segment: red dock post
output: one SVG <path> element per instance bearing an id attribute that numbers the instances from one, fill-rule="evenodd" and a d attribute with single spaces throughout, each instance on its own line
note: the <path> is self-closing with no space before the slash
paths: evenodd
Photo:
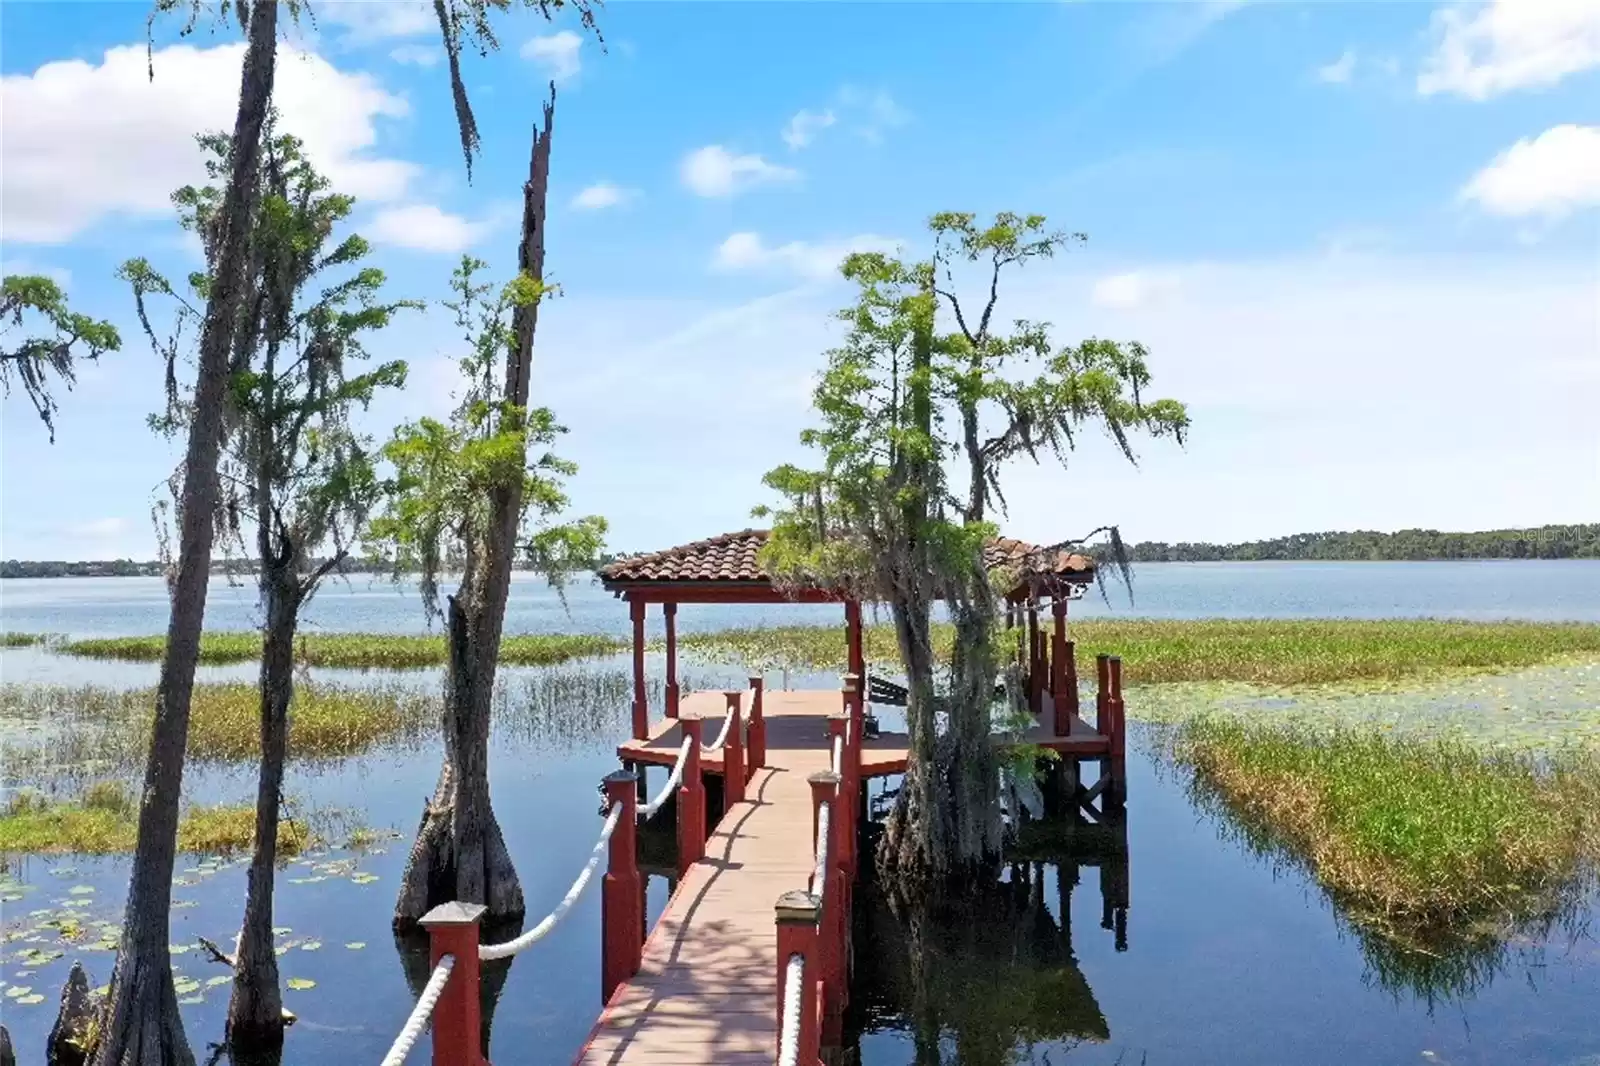
<path id="1" fill-rule="evenodd" d="M 1075 651 L 1075 641 L 1069 639 L 1064 644 L 1065 659 L 1065 686 L 1069 712 L 1074 718 L 1081 720 L 1081 713 L 1078 675 L 1077 671 Z"/>
<path id="2" fill-rule="evenodd" d="M 617 987 L 638 973 L 641 958 L 644 926 L 644 900 L 636 850 L 637 776 L 627 770 L 610 773 L 604 780 L 604 788 L 612 809 L 621 808 L 619 821 L 609 841 L 608 868 L 602 882 L 602 1002 L 608 1002 Z"/>
<path id="3" fill-rule="evenodd" d="M 1074 710 L 1069 701 L 1068 684 L 1068 655 L 1065 629 L 1067 612 L 1067 600 L 1059 595 L 1052 600 L 1052 611 L 1054 624 L 1053 631 L 1052 677 L 1051 686 L 1054 715 L 1054 733 L 1057 737 L 1070 735 Z"/>
<path id="4" fill-rule="evenodd" d="M 665 714 L 669 718 L 678 718 L 680 699 L 677 670 L 675 619 L 677 604 L 672 602 L 663 603 L 665 631 L 666 660 Z"/>
<path id="5" fill-rule="evenodd" d="M 706 840 L 706 798 L 701 766 L 702 720 L 697 718 L 682 718 L 679 725 L 690 743 L 678 792 L 676 817 L 677 821 L 678 866 L 680 878 L 695 863 L 704 857 Z"/>
<path id="6" fill-rule="evenodd" d="M 848 872 L 853 870 L 851 824 L 850 813 L 856 806 L 850 801 L 853 796 L 852 748 L 847 735 L 850 721 L 848 712 L 828 718 L 828 728 L 830 751 L 836 737 L 840 750 L 840 762 L 837 772 L 839 776 L 838 795 L 842 797 L 841 802 L 835 805 L 834 815 L 838 820 L 833 839 L 837 842 L 837 856 L 842 869 Z M 846 693 L 846 708 L 850 706 L 851 695 Z"/>
<path id="7" fill-rule="evenodd" d="M 817 841 L 824 807 L 829 811 L 826 864 L 820 869 L 821 882 L 812 884 L 812 891 L 823 899 L 818 926 L 817 975 L 822 991 L 822 1012 L 828 1032 L 824 1037 L 831 1044 L 835 1042 L 831 1038 L 843 1014 L 843 925 L 840 920 L 844 901 L 840 872 L 840 850 L 838 843 L 841 818 L 837 799 L 841 777 L 832 771 L 822 771 L 808 775 L 813 801 L 813 839 Z"/>
<path id="8" fill-rule="evenodd" d="M 419 921 L 430 937 L 430 966 L 437 967 L 442 956 L 453 956 L 453 967 L 432 1015 L 433 1066 L 488 1066 L 482 1051 L 479 942 L 479 925 L 486 908 L 479 904 L 452 902 L 433 908 Z"/>
<path id="9" fill-rule="evenodd" d="M 726 692 L 727 707 L 732 717 L 723 751 L 724 759 L 724 809 L 744 800 L 747 777 L 745 771 L 743 726 L 740 704 L 742 692 Z"/>
<path id="10" fill-rule="evenodd" d="M 1096 656 L 1096 732 L 1109 738 L 1112 732 L 1112 723 L 1111 719 L 1113 712 L 1110 706 L 1110 654 L 1101 653 Z"/>
<path id="11" fill-rule="evenodd" d="M 1112 786 L 1111 784 L 1112 801 L 1119 806 L 1126 802 L 1125 710 L 1122 694 L 1122 663 L 1119 656 L 1111 656 L 1108 663 L 1108 677 L 1113 727 L 1110 743 Z"/>
<path id="12" fill-rule="evenodd" d="M 646 604 L 641 600 L 629 600 L 633 634 L 632 654 L 633 658 L 634 699 L 632 710 L 632 722 L 634 739 L 644 740 L 648 735 L 648 711 L 645 672 L 645 616 Z"/>
<path id="13" fill-rule="evenodd" d="M 766 763 L 766 727 L 763 704 L 764 688 L 764 677 L 757 675 L 749 678 L 752 700 L 748 731 L 748 768 L 752 773 L 765 767 Z"/>
<path id="14" fill-rule="evenodd" d="M 818 930 L 822 901 L 811 893 L 797 890 L 784 893 L 778 900 L 775 909 L 777 948 L 777 1011 L 779 1038 L 781 1043 L 789 961 L 796 954 L 803 960 L 803 974 L 800 986 L 799 1018 L 796 1062 L 801 1066 L 816 1066 L 820 1053 L 819 1006 L 817 968 Z"/>

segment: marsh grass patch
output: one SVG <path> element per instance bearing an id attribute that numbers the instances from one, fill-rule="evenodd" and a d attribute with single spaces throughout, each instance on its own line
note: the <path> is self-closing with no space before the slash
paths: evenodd
<path id="1" fill-rule="evenodd" d="M 295 658 L 298 665 L 315 667 L 409 669 L 439 666 L 446 662 L 446 646 L 443 636 L 427 635 L 347 633 L 305 633 L 295 640 Z M 590 634 L 523 634 L 504 637 L 499 661 L 505 665 L 549 665 L 577 659 L 605 656 L 624 649 L 625 644 L 617 638 Z M 134 661 L 159 661 L 165 652 L 165 635 L 68 640 L 54 648 L 64 654 L 82 657 Z M 207 632 L 202 636 L 200 662 L 217 665 L 259 661 L 262 635 L 254 631 Z"/>
<path id="2" fill-rule="evenodd" d="M 1584 748 L 1542 753 L 1491 752 L 1451 739 L 1396 738 L 1363 730 L 1252 725 L 1220 718 L 1199 718 L 1177 727 L 1166 740 L 1171 758 L 1185 770 L 1196 804 L 1222 816 L 1225 827 L 1252 851 L 1305 868 L 1364 935 L 1375 937 L 1367 954 L 1383 980 L 1421 967 L 1446 984 L 1468 982 L 1488 968 L 1509 939 L 1529 929 L 1547 929 L 1572 914 L 1593 888 L 1600 855 L 1600 754 Z"/>

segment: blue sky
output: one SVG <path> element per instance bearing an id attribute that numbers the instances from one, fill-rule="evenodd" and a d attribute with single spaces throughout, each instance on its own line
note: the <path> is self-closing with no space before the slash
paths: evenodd
<path id="1" fill-rule="evenodd" d="M 605 50 L 570 25 L 523 13 L 501 20 L 502 52 L 466 63 L 485 148 L 468 184 L 430 14 L 405 3 L 321 3 L 284 45 L 278 75 L 285 128 L 300 134 L 337 185 L 361 198 L 354 226 L 373 239 L 395 295 L 437 300 L 457 255 L 468 249 L 504 270 L 513 256 L 529 132 L 548 79 L 558 79 L 548 269 L 565 291 L 541 319 L 536 389 L 569 426 L 576 509 L 608 516 L 618 548 L 653 549 L 746 525 L 764 469 L 802 456 L 795 437 L 809 419 L 809 380 L 836 334 L 828 313 L 849 298 L 829 269 L 847 249 L 900 245 L 921 253 L 924 219 L 935 210 L 1036 211 L 1089 236 L 1087 248 L 1013 277 L 1001 314 L 1052 321 L 1060 344 L 1103 335 L 1149 344 L 1157 392 L 1189 401 L 1195 425 L 1189 446 L 1145 445 L 1137 470 L 1091 439 L 1064 469 L 1023 465 L 1007 471 L 1010 533 L 1050 541 L 1116 521 L 1132 539 L 1242 539 L 1327 528 L 1484 528 L 1600 518 L 1600 1 L 1519 0 L 1495 3 L 1251 3 L 779 4 L 612 3 L 600 13 Z M 180 43 L 175 22 L 157 24 L 154 83 L 145 78 L 143 4 L 0 4 L 4 104 L 0 162 L 4 271 L 52 272 L 78 306 L 122 326 L 125 349 L 85 372 L 63 405 L 53 446 L 19 393 L 4 400 L 0 556 L 22 558 L 151 557 L 150 507 L 176 455 L 143 425 L 160 403 L 161 367 L 141 342 L 115 266 L 138 253 L 182 274 L 198 262 L 174 225 L 166 193 L 198 174 L 191 134 L 231 124 L 240 44 L 234 25 L 206 26 Z M 438 309 L 389 330 L 379 352 L 411 362 L 411 387 L 371 411 L 370 430 L 450 409 L 455 337 Z"/>

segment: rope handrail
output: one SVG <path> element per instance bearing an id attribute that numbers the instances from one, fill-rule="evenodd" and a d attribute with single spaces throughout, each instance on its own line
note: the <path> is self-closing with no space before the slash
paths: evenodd
<path id="1" fill-rule="evenodd" d="M 824 900 L 827 884 L 828 852 L 831 808 L 831 804 L 822 804 L 818 811 L 815 865 L 812 878 L 812 892 L 820 900 Z"/>
<path id="2" fill-rule="evenodd" d="M 722 748 L 728 737 L 734 717 L 735 708 L 730 706 L 726 714 L 722 728 L 716 740 L 708 745 L 702 745 L 702 752 L 707 754 L 716 752 Z"/>
<path id="3" fill-rule="evenodd" d="M 638 809 L 638 821 L 646 821 L 659 811 L 681 783 L 693 739 L 686 736 L 679 749 L 677 758 L 667 781 L 655 799 Z"/>
<path id="4" fill-rule="evenodd" d="M 454 966 L 455 960 L 453 955 L 445 954 L 440 959 L 429 978 L 416 1004 L 389 1051 L 382 1061 L 381 1066 L 401 1066 L 423 1031 L 447 983 Z"/>
<path id="5" fill-rule="evenodd" d="M 622 805 L 618 803 L 612 807 L 589 860 L 559 904 L 538 925 L 512 940 L 494 945 L 479 945 L 479 959 L 486 961 L 507 958 L 519 953 L 544 937 L 562 920 L 583 892 L 607 849 L 611 837 L 621 819 Z"/>
<path id="6" fill-rule="evenodd" d="M 799 1034 L 801 1015 L 801 996 L 804 979 L 804 957 L 797 953 L 789 956 L 786 968 L 783 1007 L 779 1043 L 779 1066 L 798 1066 Z"/>

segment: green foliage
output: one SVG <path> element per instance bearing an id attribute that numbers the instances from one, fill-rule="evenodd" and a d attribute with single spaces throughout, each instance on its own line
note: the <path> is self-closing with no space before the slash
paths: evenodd
<path id="1" fill-rule="evenodd" d="M 329 183 L 308 162 L 299 139 L 275 133 L 275 119 L 266 130 L 244 315 L 235 340 L 229 391 L 230 427 L 222 462 L 222 530 L 242 545 L 245 527 L 254 527 L 257 561 L 307 575 L 298 595 L 310 595 L 319 579 L 345 558 L 348 538 L 361 527 L 379 492 L 367 439 L 352 428 L 349 415 L 368 406 L 378 390 L 404 385 L 406 364 L 393 360 L 357 374 L 350 368 L 369 357 L 366 338 L 388 326 L 396 312 L 422 307 L 417 301 L 382 301 L 385 273 L 362 263 L 370 248 L 360 235 L 333 236 L 353 210 L 354 198 L 329 192 Z M 142 258 L 125 262 L 120 274 L 133 288 L 141 326 L 167 366 L 167 410 L 151 419 L 153 428 L 170 436 L 186 429 L 193 411 L 177 381 L 176 365 L 186 331 L 197 335 L 212 284 L 210 273 L 198 272 L 187 278 L 187 298 Z M 210 184 L 179 188 L 172 196 L 183 227 L 199 236 L 209 263 L 215 264 L 221 230 L 219 214 L 232 161 L 231 139 L 223 133 L 198 136 Z M 148 300 L 155 294 L 169 299 L 175 308 L 175 327 L 161 340 L 150 322 Z M 308 554 L 326 543 L 334 549 L 314 566 Z"/>
<path id="2" fill-rule="evenodd" d="M 420 572 L 424 605 L 431 615 L 439 615 L 437 576 L 448 563 L 480 555 L 491 532 L 497 503 L 520 488 L 523 513 L 519 516 L 520 548 L 558 590 L 572 572 L 592 567 L 602 546 L 607 523 L 594 515 L 567 522 L 556 521 L 569 504 L 564 485 L 577 467 L 550 450 L 565 430 L 548 407 L 522 408 L 510 399 L 518 341 L 514 318 L 518 309 L 535 306 L 552 290 L 526 274 L 498 289 L 475 280 L 487 264 L 467 255 L 452 275 L 451 286 L 458 298 L 446 305 L 454 312 L 468 349 L 459 362 L 465 391 L 449 422 L 428 418 L 400 426 L 382 452 L 395 474 L 387 484 L 384 510 L 369 524 L 368 546 L 388 559 L 395 572 Z"/>
<path id="3" fill-rule="evenodd" d="M 1305 533 L 1270 540 L 1231 544 L 1142 542 L 1131 547 L 1130 557 L 1140 562 L 1307 560 L 1342 560 L 1357 561 L 1467 559 L 1600 559 L 1600 524 L 1580 525 L 1549 525 L 1535 528 L 1456 533 L 1411 529 L 1389 534 L 1368 531 Z"/>
<path id="4" fill-rule="evenodd" d="M 132 852 L 136 843 L 138 810 L 124 786 L 96 786 L 83 796 L 59 802 L 28 791 L 14 794 L 0 812 L 0 852 L 28 854 L 115 854 Z M 177 847 L 180 852 L 195 854 L 226 854 L 249 847 L 254 835 L 255 813 L 251 805 L 193 805 L 185 811 L 179 823 Z M 303 823 L 284 818 L 279 827 L 278 853 L 286 858 L 298 853 L 312 841 Z M 107 798 L 118 788 L 125 804 L 110 803 Z"/>
<path id="5" fill-rule="evenodd" d="M 6 275 L 0 285 L 0 384 L 8 397 L 15 377 L 54 441 L 54 416 L 58 407 L 50 391 L 52 374 L 69 390 L 75 382 L 75 367 L 77 360 L 96 360 L 102 354 L 120 349 L 121 339 L 113 324 L 72 311 L 61 288 L 50 278 L 34 275 Z M 28 334 L 14 341 L 9 335 L 19 329 Z"/>

